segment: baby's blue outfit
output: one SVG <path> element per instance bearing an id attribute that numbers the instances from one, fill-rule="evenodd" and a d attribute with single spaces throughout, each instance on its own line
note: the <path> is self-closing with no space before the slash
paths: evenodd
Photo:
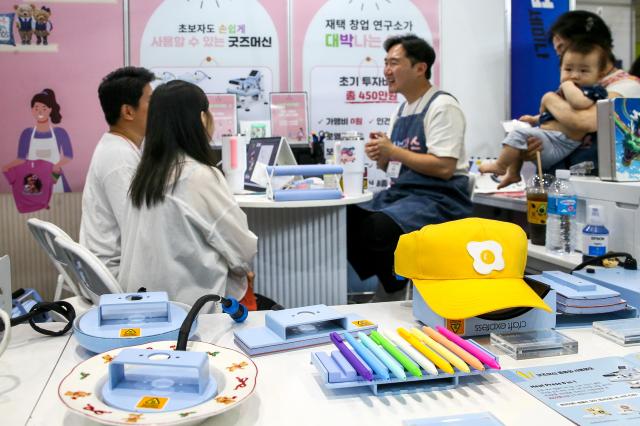
<path id="1" fill-rule="evenodd" d="M 513 147 L 519 150 L 527 150 L 527 139 L 532 136 L 539 138 L 542 142 L 541 160 L 543 169 L 548 167 L 563 159 L 580 146 L 582 142 L 570 139 L 566 135 L 559 131 L 547 130 L 536 127 L 521 129 L 516 129 L 509 133 L 502 143 Z"/>
<path id="2" fill-rule="evenodd" d="M 569 138 L 560 131 L 547 130 L 536 127 L 522 129 L 516 129 L 509 133 L 502 143 L 504 145 L 508 145 L 519 150 L 527 150 L 527 139 L 532 136 L 539 138 L 542 142 L 541 160 L 543 169 L 550 167 L 566 157 L 583 143 Z M 608 95 L 606 89 L 600 85 L 594 85 L 592 86 L 582 86 L 581 89 L 586 97 L 595 101 L 606 99 Z M 539 120 L 540 124 L 555 119 L 549 112 L 543 112 L 540 116 Z"/>

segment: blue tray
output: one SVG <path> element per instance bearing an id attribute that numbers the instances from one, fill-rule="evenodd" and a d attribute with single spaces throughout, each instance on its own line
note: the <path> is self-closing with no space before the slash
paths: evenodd
<path id="1" fill-rule="evenodd" d="M 499 371 L 487 368 L 483 371 L 473 370 L 469 373 L 459 372 L 451 375 L 438 369 L 438 375 L 432 375 L 421 369 L 423 377 L 415 377 L 408 374 L 406 380 L 396 378 L 384 379 L 374 373 L 374 381 L 368 381 L 359 376 L 339 351 L 335 350 L 329 353 L 315 352 L 311 353 L 311 361 L 320 373 L 323 385 L 328 389 L 361 388 L 369 388 L 374 395 L 383 394 L 394 394 L 449 389 L 458 386 L 460 377 L 479 376 Z M 481 350 L 497 360 L 495 355 L 472 340 L 467 338 L 466 342 L 473 344 Z"/>

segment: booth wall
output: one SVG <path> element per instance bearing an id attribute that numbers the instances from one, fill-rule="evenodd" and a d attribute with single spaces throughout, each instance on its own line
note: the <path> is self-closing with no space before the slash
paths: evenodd
<path id="1" fill-rule="evenodd" d="M 69 133 L 74 151 L 73 161 L 65 168 L 74 194 L 54 194 L 49 209 L 32 214 L 18 214 L 5 179 L 0 179 L 0 253 L 11 255 L 13 288 L 34 287 L 46 298 L 52 298 L 55 281 L 54 269 L 28 232 L 25 222 L 29 217 L 36 217 L 56 223 L 77 240 L 80 218 L 81 193 L 91 154 L 105 126 L 98 102 L 96 90 L 101 77 L 111 70 L 124 64 L 123 1 L 119 0 L 97 2 L 77 0 L 70 1 L 58 0 L 53 2 L 34 2 L 38 8 L 44 5 L 51 7 L 54 28 L 49 40 L 56 48 L 24 50 L 0 47 L 0 66 L 2 70 L 2 97 L 0 103 L 3 131 L 0 141 L 0 163 L 4 164 L 15 158 L 20 131 L 34 125 L 29 103 L 32 96 L 46 87 L 55 88 L 62 107 L 63 120 L 61 124 Z M 458 97 L 467 116 L 467 153 L 476 157 L 496 156 L 503 134 L 499 122 L 508 116 L 509 79 L 508 66 L 508 38 L 505 0 L 440 0 L 440 44 L 439 48 L 440 86 Z M 616 40 L 616 54 L 629 66 L 635 39 L 630 27 L 633 18 L 630 12 L 632 4 L 629 0 L 601 2 L 577 1 L 577 7 L 600 12 L 613 28 Z M 13 12 L 16 1 L 0 0 L 0 13 Z M 286 86 L 281 82 L 282 89 L 293 87 L 290 80 Z M 385 55 L 381 48 L 379 60 Z"/>

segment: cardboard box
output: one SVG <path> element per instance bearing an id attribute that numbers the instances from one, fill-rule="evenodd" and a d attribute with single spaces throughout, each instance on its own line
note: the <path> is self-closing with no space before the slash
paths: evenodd
<path id="1" fill-rule="evenodd" d="M 461 336 L 480 336 L 492 333 L 500 334 L 554 328 L 556 324 L 556 313 L 549 313 L 540 309 L 524 308 L 516 308 L 512 313 L 514 317 L 494 320 L 474 317 L 461 320 L 444 318 L 433 312 L 414 286 L 413 291 L 413 315 L 417 320 L 430 327 L 441 326 Z M 548 287 L 544 296 L 539 292 L 545 303 L 555 311 L 556 301 L 556 292 Z"/>
<path id="2" fill-rule="evenodd" d="M 616 98 L 597 101 L 598 149 L 598 165 L 600 178 L 604 180 L 623 181 L 640 181 L 640 137 L 637 130 L 640 125 L 640 99 L 634 98 Z"/>

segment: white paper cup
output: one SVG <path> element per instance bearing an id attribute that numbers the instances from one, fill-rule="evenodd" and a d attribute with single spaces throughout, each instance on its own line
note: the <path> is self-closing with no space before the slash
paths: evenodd
<path id="1" fill-rule="evenodd" d="M 363 192 L 363 173 L 344 173 L 343 176 L 343 191 L 346 196 L 360 196 Z"/>

